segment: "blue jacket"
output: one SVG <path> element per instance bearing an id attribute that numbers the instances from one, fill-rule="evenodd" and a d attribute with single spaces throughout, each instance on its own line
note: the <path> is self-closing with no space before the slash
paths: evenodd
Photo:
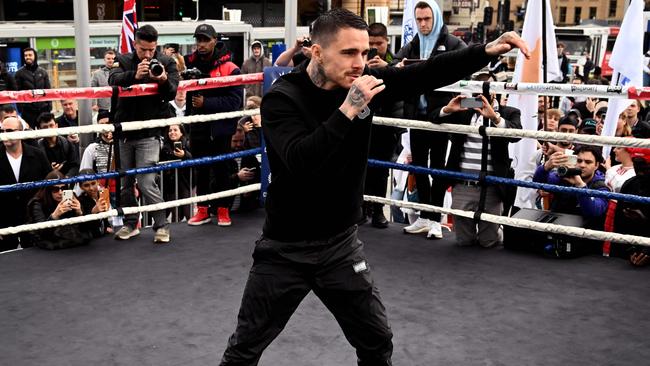
<path id="1" fill-rule="evenodd" d="M 573 194 L 565 193 L 554 193 L 554 197 L 551 206 L 551 211 L 564 213 L 581 215 L 587 222 L 588 227 L 602 229 L 603 224 L 608 205 L 608 200 L 604 198 L 594 197 L 583 195 L 577 196 Z M 549 172 L 545 170 L 542 164 L 536 170 L 533 179 L 534 182 L 552 184 L 567 187 L 571 185 L 559 176 L 555 170 Z M 604 180 L 604 174 L 597 170 L 586 188 L 604 191 L 610 191 Z"/>

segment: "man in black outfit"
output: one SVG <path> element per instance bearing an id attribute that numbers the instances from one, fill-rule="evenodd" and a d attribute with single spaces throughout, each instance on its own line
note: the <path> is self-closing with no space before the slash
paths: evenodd
<path id="1" fill-rule="evenodd" d="M 15 75 L 16 90 L 51 89 L 51 85 L 47 71 L 38 65 L 36 51 L 32 48 L 24 48 L 23 54 L 25 65 L 18 70 Z M 47 112 L 51 112 L 52 108 L 52 101 L 45 101 L 43 102 L 19 103 L 18 106 L 21 116 L 30 126 L 34 126 L 37 118 L 41 113 Z"/>
<path id="2" fill-rule="evenodd" d="M 0 144 L 0 185 L 5 185 L 43 180 L 52 169 L 45 154 L 38 148 L 25 143 L 21 140 L 7 140 Z M 4 207 L 0 211 L 0 227 L 3 228 L 27 224 L 27 202 L 36 194 L 36 189 L 0 193 L 0 201 Z M 0 237 L 0 252 L 17 248 L 19 243 L 23 247 L 28 247 L 32 245 L 28 232 L 16 235 L 12 235 Z M 22 123 L 15 117 L 7 117 L 1 122 L 2 128 L 1 132 L 23 131 Z"/>
<path id="3" fill-rule="evenodd" d="M 355 223 L 360 216 L 373 110 L 384 103 L 448 84 L 487 64 L 492 56 L 510 51 L 514 45 L 526 46 L 515 33 L 506 33 L 488 46 L 476 45 L 461 51 L 446 54 L 409 67 L 370 69 L 364 66 L 369 47 L 367 25 L 363 19 L 347 10 L 338 8 L 321 15 L 312 25 L 312 59 L 277 80 L 262 102 L 263 129 L 273 180 L 269 187 L 266 205 L 267 214 L 262 236 L 257 242 L 253 255 L 254 261 L 243 296 L 236 329 L 229 341 L 220 365 L 257 365 L 263 351 L 281 331 L 303 298 L 312 290 L 335 316 L 349 342 L 356 348 L 359 365 L 391 365 L 392 335 L 378 291 L 373 282 Z"/>

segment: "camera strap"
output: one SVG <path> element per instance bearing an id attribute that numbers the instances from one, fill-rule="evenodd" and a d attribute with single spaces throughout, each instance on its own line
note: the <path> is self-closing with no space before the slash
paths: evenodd
<path id="1" fill-rule="evenodd" d="M 482 137 L 481 164 L 481 170 L 479 174 L 479 180 L 478 182 L 481 189 L 478 207 L 473 218 L 475 222 L 480 221 L 480 217 L 484 210 L 488 186 L 485 179 L 488 174 L 488 165 L 489 143 L 489 137 L 486 132 L 486 128 L 488 127 L 490 122 L 488 118 L 482 117 L 483 125 L 479 127 L 479 133 Z M 489 94 L 490 84 L 488 80 L 483 83 L 483 94 L 489 102 L 490 99 L 490 92 Z"/>

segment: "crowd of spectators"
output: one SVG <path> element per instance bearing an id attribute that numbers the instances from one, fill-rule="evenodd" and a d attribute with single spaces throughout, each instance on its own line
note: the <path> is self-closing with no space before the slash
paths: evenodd
<path id="1" fill-rule="evenodd" d="M 180 56 L 178 44 L 166 44 L 158 52 L 157 31 L 148 25 L 137 31 L 134 52 L 123 56 L 106 50 L 103 66 L 93 73 L 92 86 L 121 85 L 156 82 L 162 92 L 157 96 L 119 100 L 112 114 L 110 98 L 93 100 L 97 124 L 255 109 L 261 107 L 262 85 L 237 86 L 189 92 L 176 90 L 182 71 L 196 68 L 204 78 L 260 72 L 271 64 L 260 41 L 251 43 L 251 56 L 239 67 L 232 62 L 232 54 L 211 25 L 201 24 L 195 31 L 196 46 L 191 54 Z M 49 137 L 38 140 L 4 141 L 0 155 L 0 184 L 62 178 L 172 162 L 261 147 L 262 122 L 260 114 L 236 119 L 123 133 L 119 144 L 121 165 L 116 167 L 113 133 L 99 133 L 94 142 L 80 152 L 78 135 Z M 516 178 L 535 182 L 648 196 L 650 157 L 649 150 L 615 147 L 605 160 L 599 148 L 558 141 L 539 141 L 528 171 Z M 648 236 L 650 207 L 596 197 L 533 190 L 511 210 L 514 192 L 500 187 L 488 187 L 484 212 L 509 215 L 524 207 L 582 216 L 587 228 Z M 481 172 L 482 137 L 373 126 L 368 158 L 396 161 L 438 169 L 475 173 Z M 147 204 L 212 193 L 260 181 L 260 160 L 253 155 L 206 166 L 168 170 L 159 175 L 147 174 L 123 178 L 121 205 L 135 205 L 138 195 Z M 37 190 L 2 195 L 10 203 L 0 219 L 0 227 L 52 220 L 105 211 L 116 205 L 116 181 L 107 179 L 82 182 L 74 187 L 55 185 Z M 433 91 L 411 100 L 384 106 L 374 113 L 379 116 L 402 117 L 438 123 L 452 123 L 521 129 L 520 110 L 507 106 L 507 95 L 474 95 L 482 105 L 472 109 L 460 106 L 465 96 Z M 410 63 L 467 46 L 463 41 L 450 34 L 441 20 L 441 10 L 432 2 L 420 2 L 416 8 L 417 36 L 394 55 L 389 50 L 386 26 L 371 23 L 368 67 L 405 67 Z M 539 98 L 539 129 L 553 132 L 601 135 L 607 114 L 607 100 L 583 97 Z M 445 203 L 451 186 L 452 207 L 475 211 L 482 195 L 478 181 L 455 182 L 422 174 L 394 174 L 391 197 L 441 206 Z M 2 237 L 0 250 L 36 245 L 51 249 L 86 244 L 91 238 L 111 233 L 123 241 L 139 234 L 140 217 L 132 216 L 114 233 L 112 221 L 99 221 L 58 230 Z M 195 211 L 188 205 L 152 213 L 156 243 L 170 241 L 169 220 L 184 221 L 193 226 L 209 224 L 215 215 L 218 226 L 231 226 L 230 211 L 245 212 L 259 208 L 259 193 L 254 193 L 198 204 Z M 61 100 L 62 115 L 54 116 L 50 102 L 0 106 L 3 131 L 79 126 L 76 100 Z M 25 64 L 12 78 L 0 66 L 0 87 L 4 90 L 45 89 L 50 87 L 47 72 L 38 66 L 35 49 L 27 48 L 23 52 Z M 504 238 L 499 224 L 476 224 L 472 219 L 454 218 L 454 228 L 458 245 L 500 246 Z M 391 208 L 392 220 L 406 224 L 406 234 L 426 233 L 428 239 L 443 238 L 442 215 Z M 619 117 L 615 136 L 650 139 L 650 121 L 641 102 L 635 101 Z M 511 177 L 507 145 L 518 140 L 492 138 L 488 148 L 488 174 Z M 565 83 L 605 84 L 600 68 L 586 63 L 581 74 L 570 75 L 561 43 L 557 46 Z M 629 258 L 636 265 L 646 264 L 650 259 L 642 249 L 610 242 L 592 246 L 593 252 Z M 275 66 L 295 66 L 311 58 L 310 37 L 302 37 L 275 61 Z M 386 197 L 389 170 L 368 167 L 364 193 Z M 369 221 L 376 228 L 387 228 L 390 221 L 382 204 L 366 204 L 359 219 L 359 225 Z M 496 81 L 500 72 L 513 69 L 503 57 L 482 74 L 474 75 L 475 80 Z M 165 70 L 156 76 L 149 71 L 150 59 L 157 59 Z M 71 189 L 74 193 L 71 198 L 63 194 Z"/>

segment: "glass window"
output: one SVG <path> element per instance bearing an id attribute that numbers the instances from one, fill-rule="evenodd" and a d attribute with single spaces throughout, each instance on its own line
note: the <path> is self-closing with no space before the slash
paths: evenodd
<path id="1" fill-rule="evenodd" d="M 566 23 L 567 11 L 567 7 L 560 7 L 559 18 L 559 22 L 562 23 Z"/>
<path id="2" fill-rule="evenodd" d="M 574 24 L 580 24 L 581 18 L 581 13 L 582 9 L 581 7 L 577 7 L 575 8 L 574 19 Z"/>
<path id="3" fill-rule="evenodd" d="M 617 0 L 610 0 L 609 3 L 609 8 L 608 17 L 614 17 L 616 16 L 617 8 Z"/>
<path id="4" fill-rule="evenodd" d="M 597 7 L 590 7 L 589 10 L 589 19 L 596 19 L 597 17 Z"/>

